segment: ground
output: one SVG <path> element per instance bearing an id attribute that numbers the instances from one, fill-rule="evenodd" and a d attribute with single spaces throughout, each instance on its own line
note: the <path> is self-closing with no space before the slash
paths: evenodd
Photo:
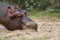
<path id="1" fill-rule="evenodd" d="M 30 30 L 32 29 L 25 30 L 21 30 L 9 31 L 5 29 L 1 30 L 0 31 L 0 39 L 3 40 L 60 40 L 60 22 L 40 22 L 36 21 L 36 22 L 38 25 L 38 31 Z M 2 26 L 1 24 L 0 27 Z"/>

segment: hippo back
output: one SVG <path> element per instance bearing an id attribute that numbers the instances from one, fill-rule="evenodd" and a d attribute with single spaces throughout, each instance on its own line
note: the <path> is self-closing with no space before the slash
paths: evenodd
<path id="1" fill-rule="evenodd" d="M 6 14 L 6 10 L 9 5 L 4 3 L 0 2 L 0 17 L 1 17 Z"/>

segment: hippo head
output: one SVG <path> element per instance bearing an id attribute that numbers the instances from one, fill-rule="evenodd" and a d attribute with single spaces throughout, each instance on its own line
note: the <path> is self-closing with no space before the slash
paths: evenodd
<path id="1" fill-rule="evenodd" d="M 30 19 L 27 15 L 27 12 L 24 10 L 20 10 L 20 12 L 23 16 L 21 20 L 21 21 L 23 24 L 25 26 L 31 29 L 33 29 L 37 31 L 38 27 L 37 23 L 36 23 Z"/>
<path id="2" fill-rule="evenodd" d="M 38 28 L 36 23 L 29 18 L 27 16 L 27 12 L 24 10 L 22 10 L 16 7 L 12 8 L 12 11 L 9 13 L 13 13 L 14 15 L 19 14 L 17 16 L 20 20 L 23 25 L 31 29 L 33 29 L 37 31 L 37 27 Z M 9 6 L 8 8 L 10 8 Z"/>
<path id="3" fill-rule="evenodd" d="M 21 17 L 20 18 L 24 16 L 20 13 L 20 10 L 16 7 L 14 7 L 8 6 L 7 12 L 8 14 L 8 16 L 13 17 L 11 16 L 15 17 L 19 17 L 17 18 Z"/>

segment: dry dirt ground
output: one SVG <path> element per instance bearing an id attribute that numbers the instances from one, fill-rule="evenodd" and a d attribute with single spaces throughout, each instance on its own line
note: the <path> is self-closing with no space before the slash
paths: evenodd
<path id="1" fill-rule="evenodd" d="M 38 31 L 30 30 L 32 29 L 25 30 L 21 30 L 9 31 L 5 29 L 0 29 L 0 39 L 3 40 L 60 40 L 60 22 L 36 22 L 38 25 Z M 2 26 L 1 24 L 0 27 Z"/>

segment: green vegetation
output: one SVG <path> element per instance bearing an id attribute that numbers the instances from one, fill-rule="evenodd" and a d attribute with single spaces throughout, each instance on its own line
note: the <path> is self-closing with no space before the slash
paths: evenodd
<path id="1" fill-rule="evenodd" d="M 32 18 L 33 20 L 42 21 L 60 21 L 60 13 L 57 13 L 52 10 L 54 9 L 49 9 L 48 11 L 48 9 L 44 11 L 34 11 L 28 12 L 28 17 Z"/>
<path id="2" fill-rule="evenodd" d="M 20 8 L 30 11 L 35 10 L 40 10 L 38 11 L 45 10 L 48 8 L 51 8 L 55 10 L 56 12 L 58 10 L 59 12 L 60 8 L 60 0 L 0 0 L 0 1 L 5 2 L 9 4 L 15 4 L 13 5 L 17 4 Z"/>

